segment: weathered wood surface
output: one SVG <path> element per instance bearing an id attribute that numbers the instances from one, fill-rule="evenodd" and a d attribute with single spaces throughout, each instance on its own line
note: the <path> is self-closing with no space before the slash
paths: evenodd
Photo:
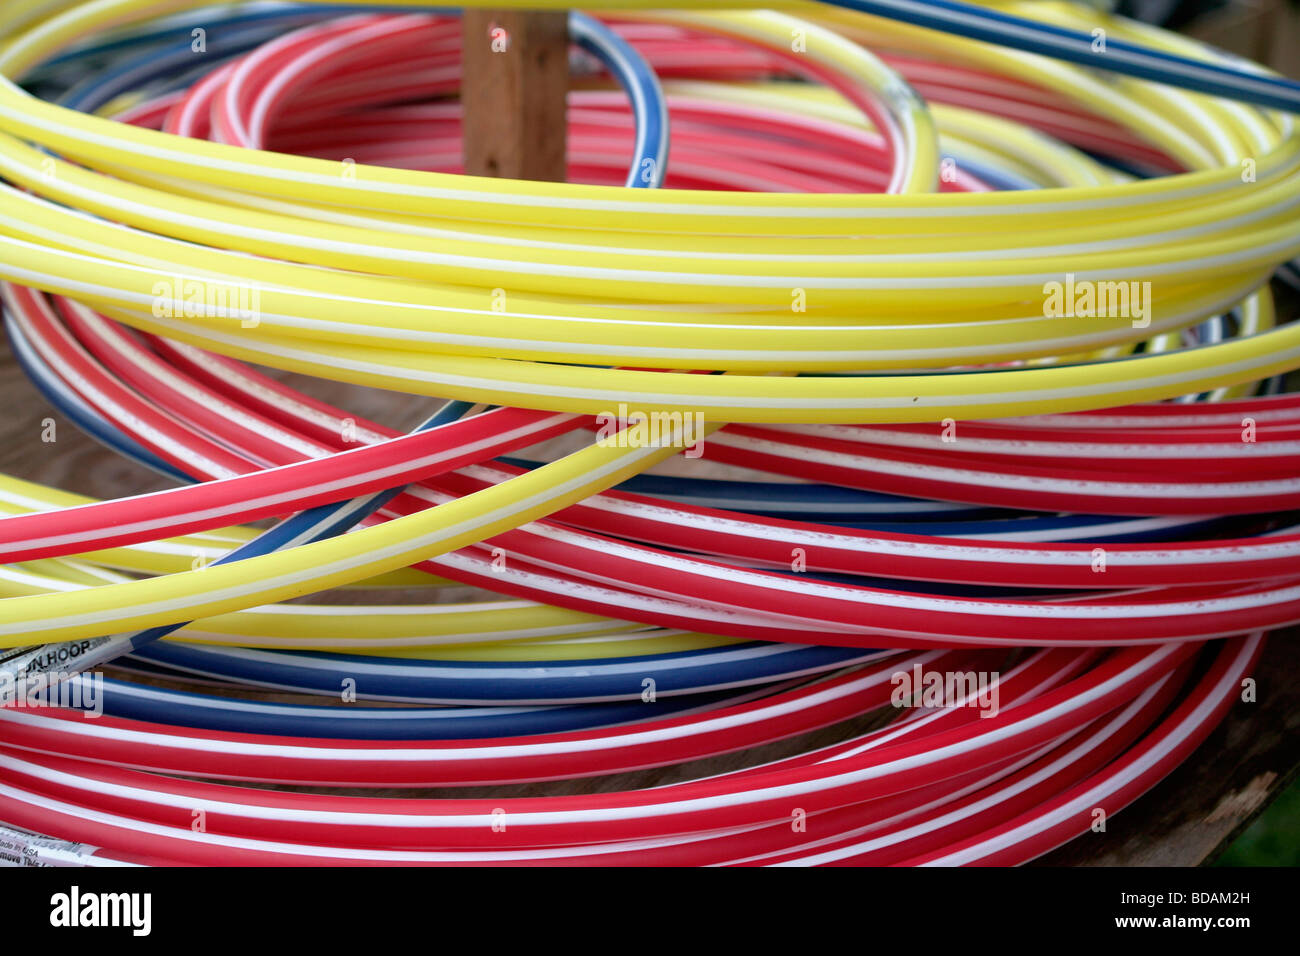
<path id="1" fill-rule="evenodd" d="M 541 181 L 566 180 L 566 97 L 569 79 L 567 11 L 465 9 L 462 16 L 463 66 L 461 96 L 463 107 L 463 152 L 467 174 Z"/>
<path id="2" fill-rule="evenodd" d="M 1194 865 L 1213 859 L 1294 775 L 1300 756 L 1300 630 L 1273 636 L 1258 670 L 1259 702 L 1236 705 L 1226 721 L 1177 772 L 1123 813 L 1111 816 L 1107 833 L 1086 836 L 1044 858 L 1046 863 Z M 0 348 L 0 399 L 8 410 L 0 450 L 0 467 L 8 474 L 99 497 L 119 496 L 167 486 L 166 482 L 88 439 L 54 411 L 24 378 L 5 348 Z M 872 714 L 804 736 L 705 761 L 591 780 L 455 791 L 460 794 L 499 795 L 593 792 L 658 785 L 752 765 L 844 739 L 880 723 L 881 715 Z M 398 428 L 410 428 L 428 414 L 429 399 L 285 375 L 306 391 L 356 413 Z M 48 444 L 40 439 L 45 418 L 56 420 L 57 441 Z M 285 695 L 250 691 L 248 696 L 289 700 Z M 451 795 L 451 790 L 417 792 L 422 796 Z M 418 795 L 412 791 L 384 791 L 393 795 Z"/>

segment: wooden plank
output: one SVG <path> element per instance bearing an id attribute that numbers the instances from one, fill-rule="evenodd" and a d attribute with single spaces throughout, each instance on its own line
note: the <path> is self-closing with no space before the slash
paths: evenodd
<path id="1" fill-rule="evenodd" d="M 463 108 L 463 151 L 465 172 L 471 175 L 545 181 L 566 180 L 566 97 L 569 81 L 567 12 L 465 9 L 462 22 L 463 66 L 461 97 Z"/>

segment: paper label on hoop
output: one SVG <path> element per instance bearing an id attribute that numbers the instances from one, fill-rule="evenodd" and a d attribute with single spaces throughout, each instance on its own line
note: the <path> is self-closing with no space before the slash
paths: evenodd
<path id="1" fill-rule="evenodd" d="M 0 826 L 0 867 L 66 867 L 85 866 L 98 847 L 55 839 L 12 827 Z"/>

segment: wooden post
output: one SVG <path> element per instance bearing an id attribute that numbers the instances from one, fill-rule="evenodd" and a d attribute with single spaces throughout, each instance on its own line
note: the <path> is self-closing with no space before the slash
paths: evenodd
<path id="1" fill-rule="evenodd" d="M 464 10 L 462 16 L 462 59 L 463 150 L 465 173 L 472 175 L 546 181 L 566 180 L 566 96 L 569 77 L 567 11 Z"/>

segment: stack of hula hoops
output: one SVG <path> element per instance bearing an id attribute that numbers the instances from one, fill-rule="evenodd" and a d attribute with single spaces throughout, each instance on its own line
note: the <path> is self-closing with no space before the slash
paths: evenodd
<path id="1" fill-rule="evenodd" d="M 4 475 L 0 492 L 0 692 L 0 830 L 45 860 L 90 865 L 614 865 L 1023 864 L 1078 836 L 1160 782 L 1240 703 L 1269 632 L 1300 621 L 1300 398 L 1285 376 L 1300 365 L 1300 326 L 1274 305 L 1278 284 L 1300 282 L 1300 85 L 1189 39 L 1070 3 L 837 0 L 756 11 L 746 2 L 621 2 L 569 17 L 568 183 L 470 178 L 461 171 L 460 14 L 415 3 L 228 3 L 195 9 L 187 0 L 6 0 L 0 19 L 0 290 L 7 341 L 36 402 L 167 482 L 164 490 L 101 501 Z M 422 397 L 428 412 L 405 434 L 312 394 L 313 379 Z"/>

